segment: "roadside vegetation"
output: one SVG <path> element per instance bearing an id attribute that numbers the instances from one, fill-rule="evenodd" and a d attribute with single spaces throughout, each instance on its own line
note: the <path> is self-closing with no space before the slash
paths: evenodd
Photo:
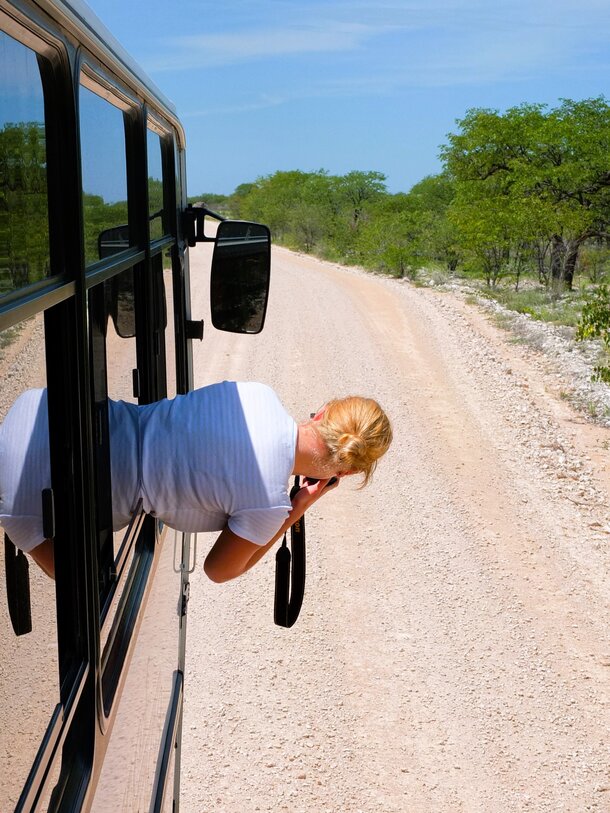
<path id="1" fill-rule="evenodd" d="M 405 193 L 389 194 L 382 173 L 358 170 L 339 177 L 325 172 L 280 171 L 240 186 L 219 204 L 233 216 L 268 223 L 277 243 L 330 260 L 359 266 L 423 284 L 437 284 L 451 280 L 465 282 L 507 307 L 537 319 L 573 327 L 580 339 L 600 338 L 610 348 L 610 145 L 610 104 L 603 97 L 581 101 L 563 100 L 556 108 L 526 103 L 503 112 L 485 109 L 469 110 L 440 150 L 444 170 L 437 175 L 426 177 Z M 610 369 L 598 368 L 598 376 L 610 383 Z"/>

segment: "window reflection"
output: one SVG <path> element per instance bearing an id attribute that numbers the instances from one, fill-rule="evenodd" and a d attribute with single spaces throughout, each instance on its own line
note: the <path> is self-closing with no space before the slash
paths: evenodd
<path id="1" fill-rule="evenodd" d="M 90 264 L 129 245 L 127 194 L 127 176 L 123 112 L 85 87 L 80 86 L 80 116 L 83 204 L 85 236 L 85 254 L 86 264 Z"/>
<path id="2" fill-rule="evenodd" d="M 7 607 L 3 534 L 0 530 L 0 653 L 0 683 L 2 694 L 0 705 L 0 811 L 12 810 L 21 791 L 56 704 L 59 700 L 55 594 L 55 583 L 44 574 L 28 556 L 32 617 L 32 632 L 19 637 L 14 634 Z M 8 412 L 20 396 L 30 397 L 34 390 L 46 386 L 43 322 L 41 315 L 0 334 L 0 379 L 3 383 L 0 399 L 0 420 L 6 430 Z M 8 480 L 14 473 L 12 466 L 9 475 L 0 469 L 0 492 L 4 495 Z M 3 462 L 7 459 L 8 434 L 3 433 Z M 12 437 L 11 449 L 26 441 L 25 436 L 21 439 Z M 20 480 L 20 486 L 27 487 L 28 483 Z M 49 463 L 40 458 L 44 468 Z"/>
<path id="3" fill-rule="evenodd" d="M 108 323 L 108 328 L 106 338 L 106 346 L 108 369 L 108 397 L 113 400 L 125 401 L 131 403 L 136 403 L 138 399 L 134 396 L 133 383 L 133 372 L 137 367 L 136 339 L 133 334 L 128 337 L 118 334 L 114 322 L 111 318 Z M 114 533 L 114 545 L 115 558 L 125 534 L 125 528 Z M 119 322 L 119 330 L 125 323 L 125 318 Z M 121 312 L 125 314 L 129 311 L 125 307 Z M 132 272 L 123 272 L 121 277 Z"/>
<path id="4" fill-rule="evenodd" d="M 116 558 L 125 534 L 124 526 L 128 523 L 131 506 L 124 503 L 120 512 L 110 502 L 112 491 L 110 467 L 112 460 L 112 446 L 109 434 L 110 428 L 108 399 L 134 403 L 133 372 L 137 367 L 137 355 L 135 335 L 133 269 L 128 269 L 89 291 L 89 320 L 91 337 L 95 422 L 100 428 L 96 435 L 96 460 L 98 503 L 98 530 L 102 535 L 100 539 L 100 566 L 104 572 L 100 574 L 101 601 L 103 609 L 109 590 L 114 583 Z M 128 496 L 120 490 L 114 493 L 128 501 Z M 119 514 L 124 519 L 121 523 L 116 522 Z M 118 528 L 115 532 L 111 531 L 113 524 Z"/>
<path id="5" fill-rule="evenodd" d="M 162 160 L 162 146 L 160 136 L 148 128 L 147 133 L 148 182 L 150 233 L 151 240 L 158 239 L 166 233 L 164 211 Z"/>
<path id="6" fill-rule="evenodd" d="M 0 296 L 41 279 L 49 274 L 48 202 L 47 195 L 46 155 L 43 94 L 36 54 L 4 33 L 0 31 L 0 75 L 3 79 L 0 88 Z"/>

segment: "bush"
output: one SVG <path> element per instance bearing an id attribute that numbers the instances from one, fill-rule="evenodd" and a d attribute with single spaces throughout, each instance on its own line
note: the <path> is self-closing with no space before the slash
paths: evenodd
<path id="1" fill-rule="evenodd" d="M 606 285 L 601 285 L 593 294 L 583 307 L 581 322 L 578 326 L 576 337 L 581 341 L 600 338 L 604 346 L 606 353 L 610 352 L 610 294 Z M 610 365 L 600 365 L 594 368 L 594 379 L 610 384 Z"/>

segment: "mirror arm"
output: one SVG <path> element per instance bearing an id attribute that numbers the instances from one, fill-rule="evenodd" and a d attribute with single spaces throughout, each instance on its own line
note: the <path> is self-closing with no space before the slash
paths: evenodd
<path id="1" fill-rule="evenodd" d="M 195 206 L 192 204 L 188 204 L 187 209 L 183 211 L 183 231 L 186 237 L 188 246 L 193 247 L 199 242 L 215 242 L 215 237 L 207 237 L 204 233 L 204 225 L 206 215 L 220 221 L 225 221 L 227 218 L 209 209 L 205 206 Z"/>

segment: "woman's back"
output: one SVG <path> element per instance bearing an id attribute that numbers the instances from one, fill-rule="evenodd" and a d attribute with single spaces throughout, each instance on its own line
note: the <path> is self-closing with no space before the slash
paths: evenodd
<path id="1" fill-rule="evenodd" d="M 269 524 L 280 526 L 290 507 L 287 485 L 294 463 L 296 425 L 270 387 L 256 383 L 222 382 L 182 395 L 138 408 L 141 471 L 139 488 L 145 510 L 161 519 L 171 527 L 184 531 L 210 531 L 224 528 L 230 516 L 232 529 L 248 538 L 268 538 Z"/>
<path id="2" fill-rule="evenodd" d="M 145 511 L 154 515 L 174 529 L 189 532 L 222 530 L 228 524 L 237 535 L 260 544 L 268 539 L 282 523 L 291 507 L 286 488 L 295 460 L 296 426 L 273 391 L 263 384 L 224 382 L 144 406 L 109 400 L 113 526 L 116 531 L 127 524 L 140 498 Z M 0 429 L 0 521 L 17 546 L 27 551 L 43 542 L 41 491 L 50 486 L 49 447 L 46 390 L 32 390 L 23 394 L 13 405 Z"/>

